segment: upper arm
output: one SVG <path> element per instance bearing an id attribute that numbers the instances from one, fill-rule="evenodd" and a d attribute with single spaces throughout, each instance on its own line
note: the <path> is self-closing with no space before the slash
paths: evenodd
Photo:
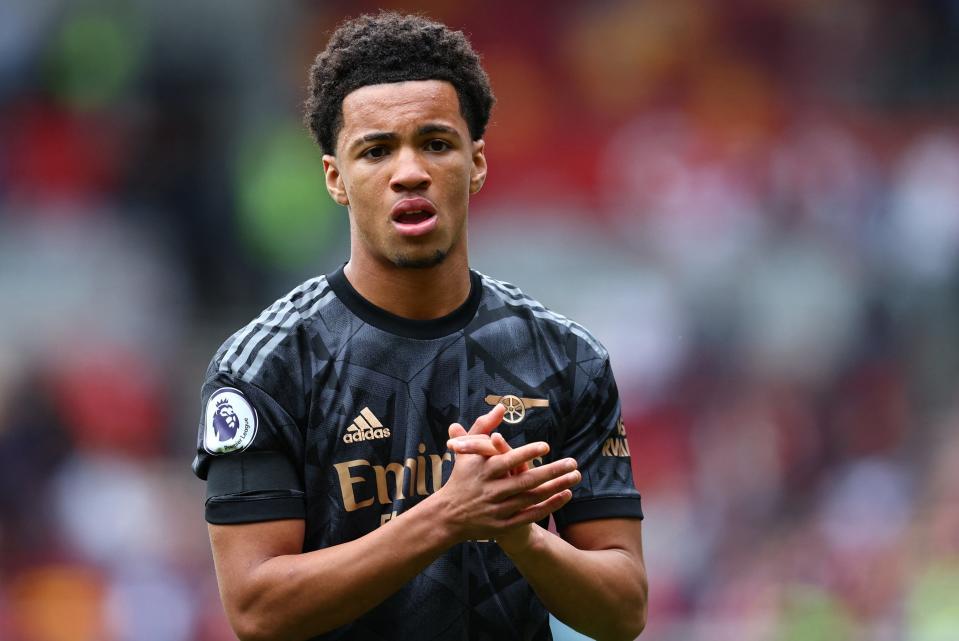
<path id="1" fill-rule="evenodd" d="M 209 533 L 220 593 L 228 615 L 232 621 L 237 612 L 243 610 L 255 595 L 255 573 L 262 563 L 278 556 L 302 553 L 304 538 L 304 521 L 299 519 L 280 520 L 230 525 L 207 524 Z"/>
<path id="2" fill-rule="evenodd" d="M 623 596 L 629 595 L 641 601 L 642 618 L 645 623 L 645 609 L 648 598 L 648 581 L 642 547 L 642 520 L 634 518 L 610 518 L 585 521 L 570 524 L 560 529 L 560 536 L 576 548 L 591 551 L 612 551 L 620 554 L 624 557 L 615 564 L 619 567 L 628 568 L 626 572 L 617 574 L 617 593 Z M 630 585 L 634 589 L 625 589 Z"/>
<path id="3" fill-rule="evenodd" d="M 576 522 L 559 529 L 561 537 L 575 547 L 582 550 L 618 550 L 623 552 L 640 565 L 644 566 L 642 543 L 642 520 L 633 518 L 611 518 Z"/>
<path id="4" fill-rule="evenodd" d="M 287 411 L 290 400 L 275 390 L 270 393 L 219 368 L 215 357 L 202 390 L 203 410 L 200 421 L 194 470 L 206 483 L 206 517 L 221 598 L 234 629 L 248 629 L 243 616 L 264 592 L 272 566 L 263 566 L 266 562 L 277 557 L 302 553 L 304 544 L 305 494 L 302 479 L 302 442 L 296 419 Z"/>
<path id="5" fill-rule="evenodd" d="M 232 524 L 305 518 L 305 496 L 302 476 L 303 438 L 296 420 L 274 396 L 257 386 L 237 379 L 228 373 L 212 370 L 202 390 L 203 410 L 200 421 L 194 470 L 199 477 L 207 481 L 206 520 L 214 524 Z"/>

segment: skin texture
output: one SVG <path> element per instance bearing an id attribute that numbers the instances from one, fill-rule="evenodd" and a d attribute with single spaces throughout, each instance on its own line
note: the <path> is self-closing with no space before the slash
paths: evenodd
<path id="1" fill-rule="evenodd" d="M 469 197 L 479 191 L 486 178 L 485 142 L 471 140 L 467 124 L 460 113 L 458 97 L 451 83 L 432 80 L 365 86 L 351 93 L 343 100 L 343 125 L 338 137 L 336 156 L 323 156 L 327 188 L 334 200 L 349 209 L 351 232 L 351 256 L 345 274 L 359 293 L 376 305 L 402 317 L 419 319 L 440 317 L 452 311 L 468 297 L 469 284 L 466 230 Z M 431 233 L 420 237 L 401 236 L 394 227 L 390 211 L 397 202 L 414 197 L 426 198 L 436 208 L 437 226 Z M 420 265 L 412 269 L 404 264 Z"/>
<path id="2" fill-rule="evenodd" d="M 566 504 L 580 475 L 572 458 L 532 467 L 532 461 L 550 451 L 547 443 L 534 442 L 512 450 L 496 431 L 506 410 L 499 404 L 467 429 L 457 423 L 450 427 L 450 446 L 458 455 L 449 480 L 439 490 L 369 534 L 338 546 L 303 553 L 304 521 L 288 520 L 238 525 L 208 525 L 221 596 L 232 626 L 242 641 L 304 639 L 344 625 L 376 606 L 456 543 L 474 539 L 496 539 L 550 611 L 568 624 L 598 639 L 633 639 L 645 626 L 647 590 L 639 519 L 606 519 L 573 524 L 557 536 L 534 524 Z M 323 156 L 327 189 L 335 201 L 348 208 L 351 227 L 351 258 L 345 270 L 356 291 L 377 306 L 405 318 L 426 319 L 444 316 L 465 302 L 470 289 L 466 228 L 469 197 L 480 189 L 487 175 L 483 140 L 471 141 L 453 86 L 443 81 L 417 81 L 362 87 L 343 99 L 343 126 L 337 140 L 337 154 Z M 424 197 L 436 210 L 436 226 L 428 233 L 416 237 L 399 233 L 390 214 L 398 201 Z"/>

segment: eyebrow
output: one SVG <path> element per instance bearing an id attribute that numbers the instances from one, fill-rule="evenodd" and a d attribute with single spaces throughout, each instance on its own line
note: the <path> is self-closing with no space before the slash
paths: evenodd
<path id="1" fill-rule="evenodd" d="M 455 129 L 445 125 L 434 123 L 429 123 L 419 128 L 417 132 L 417 135 L 421 136 L 433 133 L 443 133 L 454 136 L 459 137 L 459 132 Z"/>
<path id="2" fill-rule="evenodd" d="M 354 140 L 349 147 L 351 149 L 365 143 L 393 141 L 399 138 L 398 134 L 391 132 L 370 132 Z M 419 128 L 416 132 L 417 136 L 423 136 L 435 133 L 442 133 L 459 138 L 459 133 L 456 129 L 443 124 L 433 123 L 427 123 Z"/>
<path id="3" fill-rule="evenodd" d="M 373 142 L 383 142 L 397 139 L 398 137 L 397 133 L 387 132 L 371 132 L 356 139 L 350 144 L 350 148 L 356 147 L 364 143 Z"/>

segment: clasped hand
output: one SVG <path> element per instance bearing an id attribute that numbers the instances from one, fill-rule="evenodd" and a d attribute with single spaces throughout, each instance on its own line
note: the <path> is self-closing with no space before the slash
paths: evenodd
<path id="1" fill-rule="evenodd" d="M 442 488 L 450 513 L 450 521 L 459 540 L 496 538 L 501 544 L 527 539 L 531 524 L 545 518 L 568 502 L 572 496 L 570 489 L 579 482 L 581 477 L 575 459 L 567 458 L 534 467 L 532 461 L 549 453 L 549 445 L 544 442 L 529 443 L 515 449 L 511 448 L 502 435 L 494 431 L 503 419 L 505 407 L 498 403 L 491 411 L 476 420 L 469 431 L 457 423 L 450 425 L 448 447 L 457 454 L 450 480 Z"/>

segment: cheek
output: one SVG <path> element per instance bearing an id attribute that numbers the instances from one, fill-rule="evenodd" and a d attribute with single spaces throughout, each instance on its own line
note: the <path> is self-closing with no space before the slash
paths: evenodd
<path id="1" fill-rule="evenodd" d="M 378 204 L 382 196 L 381 191 L 377 187 L 379 180 L 376 174 L 369 174 L 355 175 L 344 181 L 344 188 L 350 203 L 350 207 L 354 214 L 363 217 Z"/>
<path id="2" fill-rule="evenodd" d="M 469 188 L 471 175 L 470 168 L 459 163 L 454 167 L 452 167 L 442 173 L 442 178 L 444 190 L 452 200 L 467 202 L 469 198 Z"/>
<path id="3" fill-rule="evenodd" d="M 377 179 L 369 176 L 364 176 L 359 178 L 355 177 L 347 186 L 347 192 L 349 200 L 349 217 L 351 226 L 359 236 L 368 242 L 379 243 L 389 232 L 389 217 L 382 215 L 386 205 L 383 189 L 376 187 Z"/>

